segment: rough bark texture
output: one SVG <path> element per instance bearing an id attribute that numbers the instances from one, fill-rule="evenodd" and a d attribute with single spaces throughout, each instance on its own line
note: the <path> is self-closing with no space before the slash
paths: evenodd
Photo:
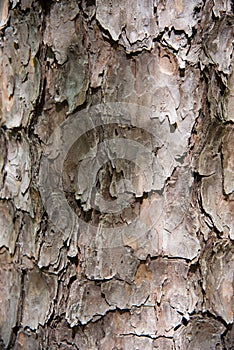
<path id="1" fill-rule="evenodd" d="M 172 349 L 195 350 L 234 349 L 234 244 L 234 158 L 233 154 L 234 138 L 233 0 L 132 0 L 118 1 L 106 0 L 86 1 L 0 0 L 0 110 L 0 306 L 0 348 L 17 350 L 58 349 L 101 350 Z M 107 110 L 110 116 L 107 123 L 105 117 Z M 94 186 L 98 187 L 98 193 L 93 191 Z"/>

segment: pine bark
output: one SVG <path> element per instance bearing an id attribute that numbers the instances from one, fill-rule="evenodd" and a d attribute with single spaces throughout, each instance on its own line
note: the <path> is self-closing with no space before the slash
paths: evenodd
<path id="1" fill-rule="evenodd" d="M 49 349 L 110 350 L 140 349 L 151 350 L 234 349 L 234 285 L 233 281 L 234 263 L 234 159 L 233 152 L 234 138 L 233 1 L 209 0 L 129 0 L 123 1 L 85 0 L 2 0 L 0 4 L 0 171 L 0 349 L 29 350 Z"/>

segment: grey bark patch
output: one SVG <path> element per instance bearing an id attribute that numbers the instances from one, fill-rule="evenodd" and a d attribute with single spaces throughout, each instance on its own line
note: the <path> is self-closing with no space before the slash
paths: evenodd
<path id="1" fill-rule="evenodd" d="M 48 319 L 52 311 L 53 299 L 55 298 L 57 289 L 56 282 L 55 278 L 44 274 L 37 270 L 32 270 L 27 273 L 25 280 L 25 290 L 24 309 L 22 321 L 24 327 L 28 327 L 35 331 L 39 325 L 44 325 Z"/>
<path id="2" fill-rule="evenodd" d="M 1 268 L 0 273 L 1 281 L 0 294 L 1 304 L 0 327 L 0 334 L 6 348 L 9 346 L 10 340 L 12 335 L 13 329 L 17 324 L 18 318 L 18 310 L 20 301 L 21 287 L 21 275 L 13 265 L 11 262 L 10 254 L 5 250 L 1 250 L 0 259 Z"/>
<path id="3" fill-rule="evenodd" d="M 25 134 L 19 133 L 15 135 L 8 132 L 7 139 L 7 159 L 4 166 L 4 170 L 6 174 L 4 181 L 4 185 L 0 192 L 2 198 L 13 198 L 14 203 L 16 207 L 26 211 L 33 215 L 31 200 L 30 195 L 28 190 L 30 182 L 31 168 L 30 153 L 28 140 Z"/>
<path id="4" fill-rule="evenodd" d="M 84 325 L 91 321 L 97 320 L 106 314 L 106 312 L 115 308 L 109 305 L 108 304 L 105 299 L 102 295 L 100 286 L 90 282 L 83 285 L 77 281 L 72 284 L 69 296 L 69 301 L 67 306 L 66 317 L 67 320 L 72 327 L 80 323 Z"/>
<path id="5" fill-rule="evenodd" d="M 1 1 L 0 8 L 0 29 L 4 28 L 6 25 L 8 20 L 9 4 L 9 0 L 3 0 L 5 1 Z"/>
<path id="6" fill-rule="evenodd" d="M 223 178 L 224 176 L 223 182 L 224 192 L 228 195 L 234 192 L 234 158 L 233 154 L 234 136 L 234 128 L 232 127 L 228 127 L 230 128 L 227 128 L 226 132 L 222 140 L 222 145 L 223 165 Z"/>
<path id="7" fill-rule="evenodd" d="M 75 27 L 74 18 L 78 15 L 79 11 L 79 7 L 75 1 L 71 1 L 67 4 L 65 1 L 53 3 L 50 10 L 50 15 L 47 22 L 47 27 L 44 36 L 44 42 L 49 46 L 51 46 L 55 54 L 57 60 L 60 65 L 64 64 L 67 60 L 67 51 L 75 34 Z"/>
<path id="8" fill-rule="evenodd" d="M 231 243 L 227 240 L 221 244 L 218 242 L 214 242 L 214 244 L 205 251 L 202 260 L 202 271 L 204 276 L 203 283 L 203 287 L 206 293 L 205 297 L 206 307 L 210 312 L 218 317 L 220 317 L 228 324 L 233 322 L 233 310 L 232 306 L 234 301 L 233 298 L 234 293 L 233 286 L 233 280 L 234 260 L 233 247 Z"/>
<path id="9" fill-rule="evenodd" d="M 14 254 L 15 246 L 18 234 L 17 226 L 15 225 L 13 220 L 15 215 L 15 212 L 14 207 L 10 201 L 1 201 L 0 204 L 0 247 L 4 246 L 8 248 L 11 254 Z"/>
<path id="10" fill-rule="evenodd" d="M 213 350 L 214 348 L 222 350 L 221 336 L 224 330 L 224 326 L 218 321 L 214 319 L 204 318 L 197 316 L 192 319 L 188 327 L 183 326 L 178 333 L 178 337 L 175 342 L 176 348 L 185 350 L 186 349 L 190 350 L 202 348 L 209 350 Z"/>
<path id="11" fill-rule="evenodd" d="M 155 19 L 153 3 L 148 0 L 144 2 L 138 1 L 130 1 L 123 3 L 117 3 L 113 1 L 99 0 L 97 2 L 97 8 L 96 17 L 103 28 L 109 32 L 114 41 L 119 41 L 125 47 L 127 52 L 131 52 L 140 51 L 144 49 L 151 49 L 153 44 L 153 38 L 158 34 L 158 30 Z M 126 10 L 130 7 L 132 12 L 130 13 Z"/>
<path id="12" fill-rule="evenodd" d="M 130 309 L 134 306 L 139 306 L 145 303 L 149 295 L 148 289 L 150 285 L 146 281 L 142 281 L 140 287 L 135 284 L 131 284 L 121 281 L 116 280 L 112 280 L 106 282 L 102 284 L 101 288 L 106 300 L 109 304 L 117 307 L 120 309 Z"/>

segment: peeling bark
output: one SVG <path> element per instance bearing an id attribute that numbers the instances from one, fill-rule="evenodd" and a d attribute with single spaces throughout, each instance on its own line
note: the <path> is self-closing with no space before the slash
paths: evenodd
<path id="1" fill-rule="evenodd" d="M 234 84 L 233 41 L 233 1 L 210 0 L 203 2 L 198 0 L 84 1 L 3 0 L 0 4 L 0 236 L 0 311 L 0 349 L 74 349 L 78 350 L 163 349 L 233 349 L 234 337 L 233 324 L 234 216 L 233 97 Z"/>

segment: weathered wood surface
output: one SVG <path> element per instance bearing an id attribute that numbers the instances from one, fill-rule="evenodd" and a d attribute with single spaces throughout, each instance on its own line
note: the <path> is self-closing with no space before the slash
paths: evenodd
<path id="1" fill-rule="evenodd" d="M 167 0 L 85 1 L 1 0 L 0 5 L 0 238 L 0 349 L 29 350 L 46 349 L 113 350 L 128 349 L 163 350 L 234 349 L 233 313 L 234 309 L 234 223 L 234 136 L 233 1 L 209 0 Z M 96 124 L 91 114 L 101 114 L 101 106 L 109 106 L 111 123 L 103 117 Z M 63 202 L 57 188 L 63 188 Z"/>

